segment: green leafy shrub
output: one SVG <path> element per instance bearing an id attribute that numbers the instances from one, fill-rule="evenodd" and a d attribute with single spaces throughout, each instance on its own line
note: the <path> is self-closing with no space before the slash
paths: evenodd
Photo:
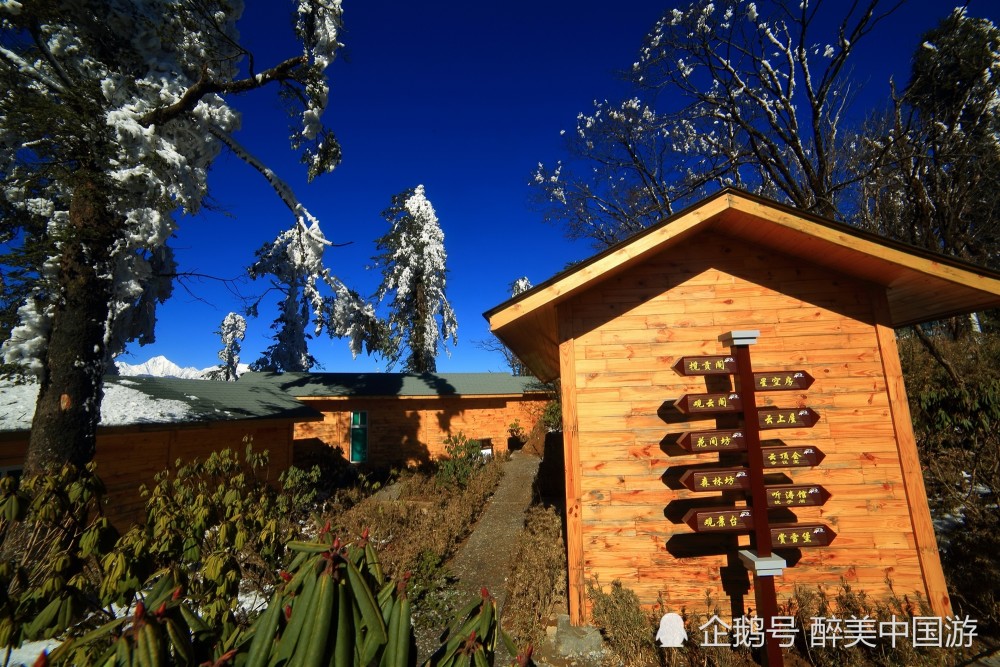
<path id="1" fill-rule="evenodd" d="M 282 474 L 275 489 L 254 476 L 267 466 L 267 453 L 255 454 L 249 444 L 243 462 L 230 449 L 213 454 L 203 462 L 179 463 L 173 474 L 161 473 L 154 488 L 147 491 L 146 520 L 121 536 L 100 512 L 104 487 L 91 463 L 81 473 L 68 466 L 55 474 L 18 480 L 12 477 L 0 478 L 0 539 L 4 540 L 4 552 L 0 567 L 0 584 L 5 594 L 0 602 L 0 646 L 15 646 L 24 641 L 59 636 L 83 618 L 79 632 L 115 620 L 109 605 L 129 606 L 148 581 L 169 580 L 184 590 L 183 601 L 198 609 L 207 622 L 234 629 L 238 593 L 242 583 L 262 590 L 274 586 L 287 541 L 300 533 L 299 520 L 313 504 L 315 474 L 292 468 Z"/>
<path id="2" fill-rule="evenodd" d="M 90 466 L 81 484 L 70 470 L 49 480 L 0 481 L 0 518 L 0 532 L 22 523 L 36 536 L 44 528 L 81 545 L 69 554 L 72 566 L 89 566 L 87 574 L 66 580 L 78 589 L 71 615 L 87 619 L 76 625 L 64 609 L 65 590 L 53 585 L 66 575 L 39 567 L 39 574 L 0 567 L 5 584 L 15 584 L 2 605 L 10 645 L 27 638 L 60 636 L 64 642 L 50 657 L 50 665 L 133 664 L 140 652 L 155 665 L 217 664 L 256 665 L 318 657 L 333 664 L 414 664 L 413 634 L 402 610 L 409 573 L 402 571 L 393 582 L 384 572 L 365 534 L 354 546 L 331 537 L 329 522 L 316 543 L 281 542 L 299 533 L 297 517 L 312 507 L 314 474 L 293 470 L 281 478 L 281 488 L 270 488 L 252 474 L 266 465 L 267 455 L 255 455 L 249 447 L 243 461 L 229 450 L 160 476 L 155 487 L 147 492 L 147 521 L 116 541 L 117 533 L 99 516 L 88 525 L 81 518 L 99 509 L 102 486 Z M 429 664 L 446 666 L 492 656 L 499 633 L 494 600 L 487 596 L 447 621 L 448 636 Z M 476 472 L 466 489 L 442 492 L 433 480 L 423 492 L 451 498 L 447 506 L 474 517 L 498 482 L 503 462 L 495 459 Z M 434 572 L 469 530 L 472 520 L 452 520 L 451 510 L 429 520 L 449 526 L 448 548 L 423 549 L 420 563 Z M 270 604 L 251 624 L 234 622 L 239 583 L 245 580 L 270 593 Z M 375 599 L 386 637 L 383 641 L 369 603 Z M 344 641 L 342 624 L 349 616 L 356 635 Z M 387 657 L 390 646 L 400 647 L 401 636 L 412 649 Z M 336 650 L 351 653 L 350 662 L 336 662 Z M 127 605 L 124 612 L 113 610 L 108 599 Z M 308 600 L 331 600 L 337 601 L 329 608 Z M 518 664 L 531 664 L 529 655 L 520 655 Z M 290 550 L 295 559 L 281 570 Z M 343 594 L 348 596 L 348 607 L 341 606 Z M 31 597 L 36 603 L 19 605 Z M 312 639 L 322 635 L 326 644 Z M 412 535 L 405 540 L 420 544 Z"/>
<path id="3" fill-rule="evenodd" d="M 479 441 L 469 439 L 460 431 L 457 435 L 450 435 L 444 440 L 445 450 L 445 457 L 439 462 L 437 476 L 438 483 L 443 486 L 464 489 L 477 471 L 483 466 L 485 462 Z"/>
<path id="4" fill-rule="evenodd" d="M 296 554 L 287 572 L 283 570 L 266 609 L 251 626 L 231 633 L 208 622 L 181 599 L 179 583 L 168 574 L 161 576 L 129 613 L 79 637 L 70 637 L 48 657 L 51 665 L 154 664 L 158 665 L 229 664 L 251 667 L 278 664 L 408 667 L 416 662 L 406 577 L 397 583 L 386 577 L 376 554 L 366 536 L 348 545 L 324 529 L 316 542 L 290 542 L 287 547 Z M 492 664 L 498 638 L 503 638 L 512 656 L 518 652 L 500 630 L 495 601 L 484 589 L 481 600 L 471 603 L 456 616 L 426 667 L 451 667 L 455 665 Z M 529 665 L 529 656 L 518 656 L 519 664 Z"/>
<path id="5" fill-rule="evenodd" d="M 508 427 L 508 434 L 511 439 L 517 443 L 522 444 L 526 442 L 528 438 L 528 434 L 520 423 L 519 419 L 515 419 Z"/>
<path id="6" fill-rule="evenodd" d="M 249 442 L 243 460 L 231 449 L 212 453 L 204 461 L 178 462 L 174 471 L 159 473 L 154 488 L 142 490 L 147 499 L 145 522 L 130 529 L 101 561 L 103 575 L 99 592 L 102 603 L 129 604 L 141 583 L 157 570 L 167 569 L 210 624 L 235 622 L 235 601 L 242 582 L 260 591 L 272 587 L 285 550 L 285 543 L 301 534 L 299 520 L 305 516 L 315 497 L 314 485 L 319 473 L 290 468 L 280 476 L 278 489 L 257 477 L 268 466 L 268 452 L 254 452 Z"/>
<path id="7" fill-rule="evenodd" d="M 3 545 L 0 576 L 0 647 L 19 645 L 22 641 L 51 638 L 60 634 L 71 624 L 88 613 L 97 619 L 109 617 L 107 612 L 94 606 L 94 583 L 98 577 L 98 559 L 111 548 L 118 536 L 117 532 L 101 513 L 101 497 L 105 488 L 97 476 L 95 464 L 89 464 L 82 471 L 67 465 L 57 473 L 18 479 L 9 476 L 0 478 L 0 541 Z"/>
<path id="8" fill-rule="evenodd" d="M 561 402 L 557 400 L 553 400 L 548 403 L 542 413 L 540 420 L 548 432 L 562 431 L 563 426 L 562 423 Z"/>

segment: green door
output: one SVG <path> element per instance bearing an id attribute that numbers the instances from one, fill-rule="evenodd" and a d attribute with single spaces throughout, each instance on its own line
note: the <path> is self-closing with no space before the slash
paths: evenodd
<path id="1" fill-rule="evenodd" d="M 352 412 L 351 423 L 351 443 L 350 462 L 362 463 L 367 460 L 367 412 Z"/>

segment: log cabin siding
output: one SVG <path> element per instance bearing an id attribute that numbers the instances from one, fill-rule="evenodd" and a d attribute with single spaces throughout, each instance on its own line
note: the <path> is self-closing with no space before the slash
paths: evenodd
<path id="1" fill-rule="evenodd" d="M 927 513 L 926 500 L 904 480 L 899 447 L 915 449 L 913 443 L 899 442 L 886 385 L 900 378 L 887 378 L 883 347 L 896 356 L 894 339 L 878 333 L 885 290 L 724 235 L 701 235 L 607 279 L 558 306 L 563 350 L 573 354 L 570 363 L 562 362 L 564 392 L 573 391 L 574 412 L 566 416 L 566 431 L 574 430 L 576 452 L 567 452 L 567 463 L 578 457 L 578 473 L 579 517 L 568 516 L 570 574 L 574 574 L 573 532 L 580 531 L 580 577 L 571 577 L 570 604 L 583 605 L 582 588 L 592 579 L 607 584 L 618 578 L 650 606 L 661 598 L 669 610 L 705 611 L 706 593 L 720 604 L 730 597 L 721 584 L 720 569 L 733 561 L 723 555 L 687 556 L 714 538 L 696 534 L 679 520 L 685 509 L 698 505 L 720 505 L 719 496 L 669 488 L 664 476 L 682 466 L 720 462 L 719 455 L 688 455 L 669 440 L 685 430 L 718 428 L 716 419 L 689 419 L 673 410 L 672 401 L 685 393 L 726 390 L 707 386 L 705 377 L 683 378 L 671 368 L 681 356 L 727 353 L 717 337 L 734 329 L 760 329 L 759 341 L 750 348 L 754 370 L 806 370 L 816 381 L 806 392 L 759 393 L 758 406 L 811 407 L 821 416 L 814 428 L 763 432 L 762 439 L 779 438 L 788 445 L 817 445 L 827 456 L 819 467 L 785 470 L 793 482 L 823 484 L 833 497 L 822 507 L 796 509 L 798 521 L 825 521 L 838 535 L 830 547 L 801 550 L 801 559 L 777 579 L 779 599 L 790 595 L 796 585 L 836 587 L 844 580 L 874 596 L 888 595 L 887 577 L 897 594 L 914 593 L 948 602 L 944 590 L 929 590 L 917 548 L 918 541 L 927 548 L 926 526 L 915 536 L 913 511 Z"/>
<path id="2" fill-rule="evenodd" d="M 490 439 L 495 452 L 506 452 L 508 448 L 509 426 L 517 419 L 526 432 L 531 432 L 551 397 L 541 394 L 519 396 L 362 397 L 352 398 L 328 398 L 300 397 L 301 402 L 323 414 L 323 421 L 297 423 L 294 435 L 296 446 L 303 449 L 318 445 L 342 450 L 345 457 L 350 455 L 351 412 L 367 411 L 368 428 L 368 457 L 366 463 L 373 466 L 392 465 L 414 465 L 442 457 L 445 453 L 445 440 L 450 435 L 464 434 L 468 439 Z"/>

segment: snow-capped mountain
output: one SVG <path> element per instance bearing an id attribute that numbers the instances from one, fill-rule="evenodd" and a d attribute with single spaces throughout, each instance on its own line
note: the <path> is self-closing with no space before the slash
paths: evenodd
<path id="1" fill-rule="evenodd" d="M 198 369 L 191 367 L 181 367 L 163 356 L 156 356 L 143 363 L 137 364 L 130 364 L 118 361 L 115 362 L 121 376 L 143 376 L 172 377 L 190 379 L 205 379 L 205 374 L 217 367 L 210 367 L 203 369 Z M 240 368 L 241 372 L 246 368 Z"/>

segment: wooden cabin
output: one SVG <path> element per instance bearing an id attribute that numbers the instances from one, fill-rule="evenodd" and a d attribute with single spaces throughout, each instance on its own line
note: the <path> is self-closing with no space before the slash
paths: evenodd
<path id="1" fill-rule="evenodd" d="M 322 414 L 322 421 L 304 422 L 295 426 L 296 452 L 314 448 L 339 449 L 350 462 L 374 466 L 419 464 L 445 455 L 445 439 L 460 434 L 471 440 L 477 440 L 489 452 L 507 452 L 511 425 L 516 422 L 527 434 L 533 430 L 552 394 L 534 378 L 495 373 L 409 374 L 400 373 L 248 373 L 241 377 L 240 383 L 265 385 L 302 401 L 304 405 Z"/>
<path id="2" fill-rule="evenodd" d="M 735 554 L 749 545 L 749 535 L 698 534 L 682 520 L 692 508 L 718 505 L 745 506 L 742 492 L 700 493 L 677 483 L 678 475 L 692 469 L 733 464 L 732 454 L 693 454 L 677 444 L 683 432 L 726 427 L 723 418 L 705 414 L 690 416 L 679 412 L 674 402 L 685 394 L 733 389 L 727 376 L 682 376 L 673 367 L 684 356 L 727 354 L 719 336 L 734 330 L 760 330 L 758 342 L 750 348 L 754 371 L 806 371 L 816 380 L 807 390 L 756 395 L 758 407 L 813 408 L 820 418 L 813 427 L 761 432 L 774 445 L 819 447 L 826 456 L 817 466 L 782 470 L 790 482 L 822 485 L 832 496 L 821 506 L 779 510 L 784 521 L 824 522 L 837 534 L 830 546 L 779 551 L 791 564 L 776 581 L 779 599 L 787 599 L 797 584 L 836 590 L 843 580 L 875 597 L 888 595 L 887 577 L 898 595 L 919 593 L 940 617 L 951 612 L 929 510 L 903 382 L 894 328 L 1000 306 L 1000 274 L 888 240 L 728 188 L 486 312 L 492 330 L 541 380 L 560 378 L 564 436 L 570 616 L 577 625 L 587 617 L 586 583 L 619 580 L 649 606 L 661 598 L 669 611 L 706 613 L 706 592 L 720 607 L 740 615 L 753 604 L 749 578 Z"/>
<path id="3" fill-rule="evenodd" d="M 140 484 L 152 485 L 156 474 L 174 466 L 176 461 L 204 460 L 212 452 L 232 447 L 242 458 L 249 437 L 256 452 L 269 451 L 269 463 L 264 480 L 274 482 L 292 463 L 294 424 L 321 418 L 318 414 L 295 399 L 265 386 L 251 386 L 240 383 L 153 377 L 108 377 L 105 383 L 105 398 L 102 408 L 102 425 L 98 428 L 95 459 L 97 471 L 107 488 L 106 513 L 113 522 L 123 527 L 141 516 L 145 503 L 139 493 Z M 34 407 L 34 392 L 25 392 L 23 387 L 6 387 L 0 400 L 6 403 L 0 415 L 0 471 L 8 473 L 20 470 L 25 459 Z M 18 402 L 22 408 L 19 412 L 11 409 L 10 402 Z"/>

